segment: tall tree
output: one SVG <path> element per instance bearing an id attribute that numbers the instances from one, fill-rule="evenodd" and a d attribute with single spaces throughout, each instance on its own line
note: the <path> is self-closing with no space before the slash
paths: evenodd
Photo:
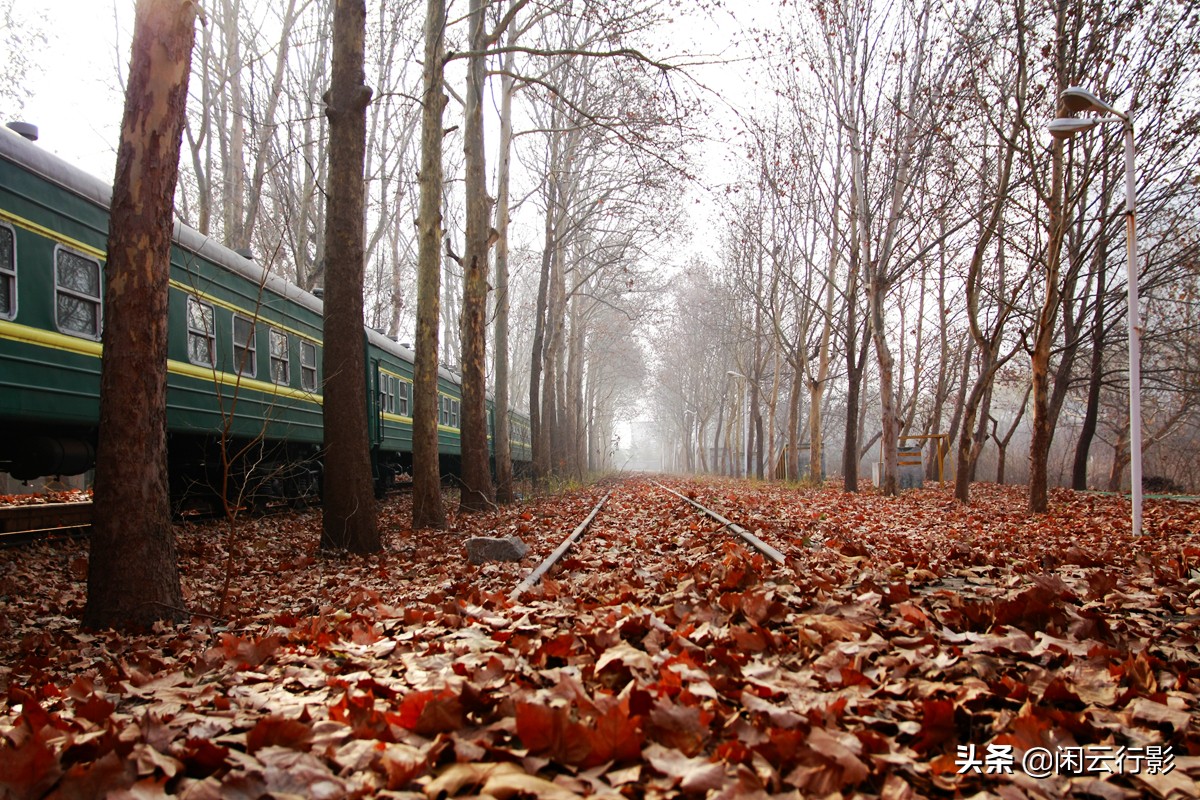
<path id="1" fill-rule="evenodd" d="M 445 513 L 442 503 L 438 440 L 438 341 L 442 222 L 441 209 L 443 184 L 442 163 L 442 115 L 447 100 L 443 91 L 446 12 L 444 0 L 428 0 L 426 11 L 424 63 L 422 87 L 422 118 L 419 215 L 417 220 L 419 249 L 418 266 L 416 352 L 414 372 L 413 439 L 413 528 L 446 528 Z"/>
<path id="2" fill-rule="evenodd" d="M 956 464 L 955 497 L 963 503 L 969 502 L 969 487 L 979 455 L 986 440 L 986 425 L 976 425 L 977 415 L 991 394 L 996 374 L 1017 352 L 1017 344 L 1003 354 L 1007 321 L 1015 312 L 1018 296 L 1028 279 L 1028 272 L 1014 281 L 1007 280 L 1002 240 L 995 256 L 997 267 L 996 286 L 986 286 L 984 278 L 985 259 L 995 238 L 1002 237 L 1003 209 L 1009 201 L 1013 180 L 1013 164 L 1026 118 L 1028 78 L 1024 1 L 1015 0 L 1012 51 L 1008 58 L 1011 68 L 1003 71 L 1009 78 L 995 89 L 1000 101 L 984 102 L 982 92 L 987 91 L 976 84 L 986 114 L 993 108 L 997 118 L 992 125 L 998 130 L 1008 129 L 1001 135 L 997 159 L 999 163 L 995 184 L 986 173 L 991 159 L 985 155 L 979 181 L 985 193 L 991 197 L 989 208 L 981 197 L 977 238 L 969 261 L 963 293 L 970 331 L 980 362 L 975 382 L 966 394 Z M 980 308 L 982 298 L 988 298 L 996 305 L 989 330 Z M 1003 52 L 1006 44 L 999 37 L 992 39 L 995 52 Z M 986 138 L 981 149 L 988 150 Z"/>
<path id="3" fill-rule="evenodd" d="M 101 399 L 93 532 L 90 544 L 88 596 L 83 623 L 93 628 L 146 626 L 157 620 L 178 618 L 184 611 L 170 516 L 166 450 L 167 319 L 172 214 L 198 6 L 191 0 L 139 0 L 136 6 L 132 52 L 114 184 L 105 281 L 106 312 L 101 373 Z"/>
<path id="4" fill-rule="evenodd" d="M 496 474 L 496 500 L 501 503 L 511 503 L 515 500 L 509 430 L 510 388 L 509 329 L 510 309 L 509 286 L 509 232 L 511 155 L 513 137 L 512 106 L 515 83 L 514 69 L 515 52 L 509 51 L 505 56 L 501 79 L 501 100 L 497 184 L 496 223 L 494 353 L 494 439 Z M 510 44 L 516 38 L 510 33 L 508 40 Z"/>
<path id="5" fill-rule="evenodd" d="M 464 511 L 482 511 L 494 505 L 495 495 L 489 463 L 486 406 L 486 321 L 488 278 L 488 252 L 491 242 L 489 221 L 490 211 L 486 187 L 483 118 L 482 113 L 487 37 L 484 22 L 485 0 L 470 0 L 469 47 L 464 114 L 464 138 L 466 207 L 465 250 L 462 265 L 464 273 L 461 324 L 462 362 L 461 476 L 462 482 L 460 509 Z"/>
<path id="6" fill-rule="evenodd" d="M 1030 467 L 1028 509 L 1033 513 L 1044 513 L 1048 510 L 1049 458 L 1050 444 L 1053 433 L 1050 403 L 1050 366 L 1054 336 L 1063 294 L 1061 282 L 1061 255 L 1067 228 L 1067 215 L 1063 140 L 1055 138 L 1051 144 L 1050 187 L 1048 194 L 1043 193 L 1041 198 L 1047 209 L 1047 244 L 1044 260 L 1044 293 L 1033 330 L 1034 338 L 1031 354 L 1032 412 L 1032 436 L 1030 446 Z M 1070 0 L 1058 0 L 1054 6 L 1055 32 L 1054 40 L 1053 83 L 1056 95 L 1068 87 L 1069 16 L 1073 16 Z M 1064 116 L 1067 110 L 1059 102 L 1056 116 Z"/>
<path id="7" fill-rule="evenodd" d="M 330 134 L 327 229 L 327 275 L 324 308 L 324 424 L 325 440 L 324 505 L 322 547 L 361 553 L 378 551 L 381 545 L 376 518 L 368 429 L 365 337 L 363 328 L 364 232 L 364 168 L 366 131 L 366 109 L 372 95 L 364 76 L 365 0 L 337 0 L 334 13 L 331 86 L 325 98 Z"/>

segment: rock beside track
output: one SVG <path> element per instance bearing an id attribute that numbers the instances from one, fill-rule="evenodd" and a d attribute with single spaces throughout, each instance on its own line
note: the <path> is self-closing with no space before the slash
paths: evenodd
<path id="1" fill-rule="evenodd" d="M 466 540 L 465 544 L 469 562 L 473 564 L 481 564 L 491 561 L 520 561 L 528 553 L 528 546 L 518 537 L 514 535 L 504 537 L 473 537 Z"/>

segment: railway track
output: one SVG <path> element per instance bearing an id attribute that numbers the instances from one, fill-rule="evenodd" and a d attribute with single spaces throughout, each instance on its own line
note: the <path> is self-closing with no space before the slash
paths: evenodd
<path id="1" fill-rule="evenodd" d="M 0 546 L 14 546 L 49 538 L 82 536 L 90 532 L 92 516 L 92 501 L 67 503 L 42 503 L 0 507 Z"/>
<path id="2" fill-rule="evenodd" d="M 738 559 L 747 564 L 762 562 L 762 571 L 775 573 L 776 580 L 789 581 L 790 569 L 786 553 L 793 545 L 778 540 L 774 544 L 695 499 L 655 481 L 629 480 L 612 487 L 550 554 L 510 592 L 510 600 L 516 601 L 544 579 L 571 584 L 570 592 L 596 595 L 611 600 L 613 594 L 644 591 L 656 592 L 655 582 L 663 575 L 684 579 L 686 575 L 720 571 L 721 564 Z M 726 510 L 727 515 L 737 517 L 737 510 Z"/>

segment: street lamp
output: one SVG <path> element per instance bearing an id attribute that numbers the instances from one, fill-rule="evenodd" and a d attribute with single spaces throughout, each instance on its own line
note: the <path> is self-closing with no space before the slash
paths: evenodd
<path id="1" fill-rule="evenodd" d="M 1081 118 L 1069 117 L 1052 119 L 1047 126 L 1054 138 L 1068 139 L 1079 133 L 1088 131 L 1102 123 L 1119 122 L 1123 127 L 1126 191 L 1126 227 L 1129 348 L 1129 403 L 1131 466 L 1132 533 L 1136 536 L 1142 534 L 1142 440 L 1140 398 L 1140 340 L 1142 329 L 1140 319 L 1137 274 L 1136 211 L 1133 120 L 1130 113 L 1122 113 L 1082 87 L 1072 86 L 1061 93 L 1060 100 L 1069 113 L 1096 112 L 1105 116 Z"/>

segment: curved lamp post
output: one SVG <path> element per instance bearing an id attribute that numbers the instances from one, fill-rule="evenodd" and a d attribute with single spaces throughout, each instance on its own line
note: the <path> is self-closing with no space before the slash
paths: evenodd
<path id="1" fill-rule="evenodd" d="M 1059 99 L 1069 113 L 1095 112 L 1105 115 L 1085 118 L 1067 117 L 1052 119 L 1047 126 L 1052 135 L 1059 139 L 1068 139 L 1079 133 L 1088 131 L 1102 123 L 1117 122 L 1122 125 L 1124 136 L 1126 199 L 1127 284 L 1128 290 L 1130 461 L 1132 513 L 1132 531 L 1135 536 L 1142 534 L 1142 433 L 1140 401 L 1140 339 L 1142 330 L 1139 309 L 1137 258 L 1134 141 L 1132 115 L 1119 111 L 1082 87 L 1072 86 L 1062 92 Z"/>

